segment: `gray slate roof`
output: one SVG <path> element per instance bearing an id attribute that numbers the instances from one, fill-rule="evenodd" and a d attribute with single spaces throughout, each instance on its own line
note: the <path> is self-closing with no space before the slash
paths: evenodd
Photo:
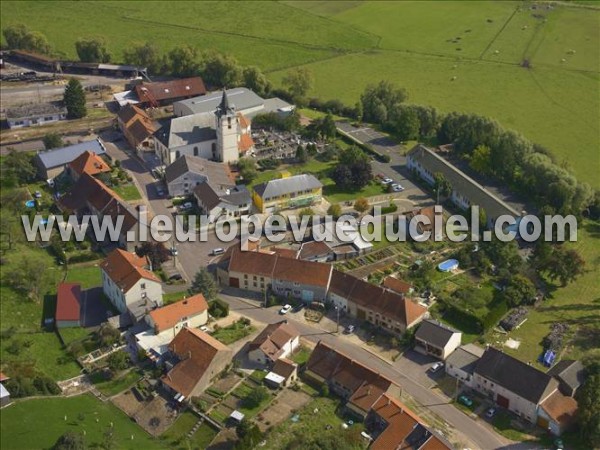
<path id="1" fill-rule="evenodd" d="M 168 125 L 160 129 L 155 135 L 164 145 L 170 149 L 216 139 L 215 122 L 215 116 L 211 113 L 203 113 L 201 114 L 195 114 L 174 118 L 170 121 Z"/>
<path id="2" fill-rule="evenodd" d="M 474 372 L 475 373 L 501 386 L 519 396 L 533 403 L 538 404 L 558 387 L 558 382 L 547 374 L 527 364 L 492 347 L 488 347 L 476 365 Z"/>
<path id="3" fill-rule="evenodd" d="M 236 88 L 226 90 L 228 103 L 228 107 L 242 113 L 246 114 L 244 110 L 253 109 L 258 110 L 247 115 L 251 117 L 256 114 L 270 112 L 276 112 L 280 110 L 293 109 L 293 106 L 279 98 L 263 99 L 251 90 L 246 88 Z M 175 109 L 181 111 L 184 115 L 188 115 L 202 113 L 214 113 L 217 109 L 223 98 L 223 91 L 217 91 L 206 95 L 180 101 L 175 103 Z"/>
<path id="4" fill-rule="evenodd" d="M 106 151 L 104 146 L 100 139 L 96 139 L 61 148 L 51 150 L 38 153 L 37 156 L 46 169 L 50 169 L 66 165 L 88 150 L 95 153 L 99 156 L 106 154 Z"/>
<path id="5" fill-rule="evenodd" d="M 313 175 L 309 174 L 303 174 L 290 177 L 273 180 L 256 185 L 253 190 L 264 199 L 268 199 L 306 190 L 319 188 L 322 187 L 322 183 Z"/>
<path id="6" fill-rule="evenodd" d="M 195 187 L 194 192 L 198 199 L 210 210 L 217 206 L 222 202 L 237 206 L 246 205 L 251 203 L 251 197 L 249 192 L 245 186 L 232 186 L 230 189 L 224 190 L 211 186 L 210 182 L 205 182 Z"/>
<path id="7" fill-rule="evenodd" d="M 467 373 L 472 374 L 478 361 L 485 351 L 483 349 L 473 344 L 466 344 L 458 348 L 447 358 L 446 363 L 448 366 L 452 366 L 461 370 Z"/>
<path id="8" fill-rule="evenodd" d="M 554 377 L 567 385 L 572 389 L 577 389 L 585 381 L 585 370 L 583 365 L 580 361 L 574 360 L 562 360 L 553 367 L 547 372 L 547 375 Z"/>
<path id="9" fill-rule="evenodd" d="M 194 173 L 205 177 L 210 183 L 216 187 L 225 186 L 233 186 L 234 184 L 230 176 L 230 172 L 227 164 L 211 161 L 203 158 L 186 155 L 184 155 L 177 159 L 165 169 L 165 176 L 167 183 L 171 183 L 186 173 Z"/>
<path id="10" fill-rule="evenodd" d="M 66 108 L 57 106 L 50 103 L 38 103 L 34 104 L 22 105 L 6 109 L 6 118 L 13 120 L 18 119 L 35 118 L 46 115 L 62 114 L 66 114 L 67 112 Z"/>
<path id="11" fill-rule="evenodd" d="M 480 184 L 430 149 L 421 144 L 418 144 L 408 152 L 407 157 L 419 162 L 421 166 L 427 169 L 434 174 L 438 172 L 442 173 L 451 184 L 454 190 L 468 198 L 472 205 L 477 205 L 481 207 L 485 210 L 488 217 L 498 218 L 501 215 L 509 215 L 516 217 L 520 215 L 520 212 L 516 210 Z"/>
<path id="12" fill-rule="evenodd" d="M 438 347 L 443 348 L 449 341 L 453 334 L 460 332 L 433 320 L 424 320 L 416 332 L 415 337 Z"/>

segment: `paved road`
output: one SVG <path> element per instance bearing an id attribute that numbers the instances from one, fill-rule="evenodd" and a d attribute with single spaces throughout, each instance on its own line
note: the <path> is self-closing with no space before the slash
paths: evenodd
<path id="1" fill-rule="evenodd" d="M 370 367 L 400 384 L 404 390 L 418 402 L 443 419 L 473 441 L 477 448 L 486 449 L 494 449 L 506 447 L 512 443 L 495 433 L 486 425 L 469 417 L 449 403 L 448 399 L 417 382 L 411 374 L 404 372 L 361 347 L 344 338 L 294 319 L 293 315 L 288 315 L 288 319 L 300 332 L 303 338 L 316 343 L 321 340 L 344 353 L 351 356 L 360 362 Z M 267 323 L 271 323 L 281 320 L 277 307 L 267 308 L 262 308 L 254 301 L 223 294 L 221 296 L 230 306 L 231 310 L 255 320 Z"/>

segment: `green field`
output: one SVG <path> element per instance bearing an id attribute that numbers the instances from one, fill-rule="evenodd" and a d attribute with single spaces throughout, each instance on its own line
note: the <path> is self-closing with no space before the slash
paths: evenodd
<path id="1" fill-rule="evenodd" d="M 132 201 L 141 200 L 141 196 L 138 189 L 136 185 L 132 183 L 116 186 L 112 188 L 123 200 L 128 201 Z"/>
<path id="2" fill-rule="evenodd" d="M 1 424 L 1 447 L 7 449 L 33 449 L 50 448 L 62 434 L 68 431 L 77 432 L 86 432 L 85 441 L 89 448 L 96 447 L 100 448 L 104 439 L 104 433 L 109 430 L 112 422 L 114 433 L 114 440 L 112 448 L 133 449 L 142 447 L 148 449 L 163 448 L 124 414 L 110 403 L 103 403 L 89 394 L 75 397 L 67 398 L 38 399 L 19 402 L 3 410 Z"/>

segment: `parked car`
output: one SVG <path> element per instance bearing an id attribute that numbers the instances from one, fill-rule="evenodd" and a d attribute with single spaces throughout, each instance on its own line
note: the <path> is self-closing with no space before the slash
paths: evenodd
<path id="1" fill-rule="evenodd" d="M 187 203 L 183 203 L 181 207 L 182 210 L 187 210 L 192 208 L 193 206 L 194 205 L 190 202 L 185 202 Z"/>
<path id="2" fill-rule="evenodd" d="M 39 191 L 35 191 L 34 196 L 37 199 L 41 198 L 42 196 L 41 192 Z"/>
<path id="3" fill-rule="evenodd" d="M 293 307 L 292 312 L 296 313 L 300 311 L 304 308 L 305 305 L 302 303 L 300 303 Z"/>
<path id="4" fill-rule="evenodd" d="M 563 439 L 558 438 L 554 440 L 554 444 L 555 450 L 564 450 L 564 444 L 562 440 Z"/>
<path id="5" fill-rule="evenodd" d="M 431 373 L 435 373 L 437 372 L 444 367 L 444 363 L 442 362 L 436 362 L 429 369 Z"/>
<path id="6" fill-rule="evenodd" d="M 288 313 L 292 308 L 292 306 L 288 304 L 286 304 L 280 309 L 279 313 L 282 315 L 284 315 Z"/>
<path id="7" fill-rule="evenodd" d="M 345 329 L 346 334 L 352 334 L 355 330 L 355 326 L 353 325 L 349 325 L 346 329 L 346 331 Z"/>
<path id="8" fill-rule="evenodd" d="M 458 398 L 458 402 L 468 407 L 470 407 L 473 405 L 473 401 L 468 397 L 466 395 L 462 395 Z"/>
<path id="9" fill-rule="evenodd" d="M 177 256 L 178 254 L 178 249 L 174 246 L 170 248 L 170 252 L 172 256 Z"/>
<path id="10" fill-rule="evenodd" d="M 162 187 L 157 186 L 156 188 L 156 192 L 159 197 L 163 197 L 165 194 L 165 192 Z"/>
<path id="11" fill-rule="evenodd" d="M 382 183 L 384 184 L 388 184 L 393 183 L 393 180 L 391 178 L 387 177 L 385 177 L 384 179 L 383 177 Z"/>
<path id="12" fill-rule="evenodd" d="M 496 408 L 492 407 L 486 411 L 486 412 L 485 416 L 489 419 L 493 418 L 495 415 L 497 411 Z"/>
<path id="13" fill-rule="evenodd" d="M 220 247 L 218 248 L 213 249 L 211 254 L 214 256 L 220 255 L 225 253 L 225 249 Z"/>
<path id="14" fill-rule="evenodd" d="M 395 192 L 400 192 L 404 190 L 405 189 L 402 185 L 398 184 L 396 184 L 392 186 L 392 190 Z"/>
<path id="15" fill-rule="evenodd" d="M 209 328 L 206 326 L 204 325 L 200 327 L 200 330 L 206 333 L 210 332 L 209 331 Z"/>

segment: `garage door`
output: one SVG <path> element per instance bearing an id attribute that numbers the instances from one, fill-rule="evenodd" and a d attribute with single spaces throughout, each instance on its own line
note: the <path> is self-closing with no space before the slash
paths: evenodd
<path id="1" fill-rule="evenodd" d="M 229 286 L 232 287 L 239 288 L 239 280 L 238 278 L 230 277 L 229 280 Z"/>
<path id="2" fill-rule="evenodd" d="M 497 395 L 496 401 L 498 405 L 504 408 L 509 408 L 509 399 L 500 395 Z"/>

